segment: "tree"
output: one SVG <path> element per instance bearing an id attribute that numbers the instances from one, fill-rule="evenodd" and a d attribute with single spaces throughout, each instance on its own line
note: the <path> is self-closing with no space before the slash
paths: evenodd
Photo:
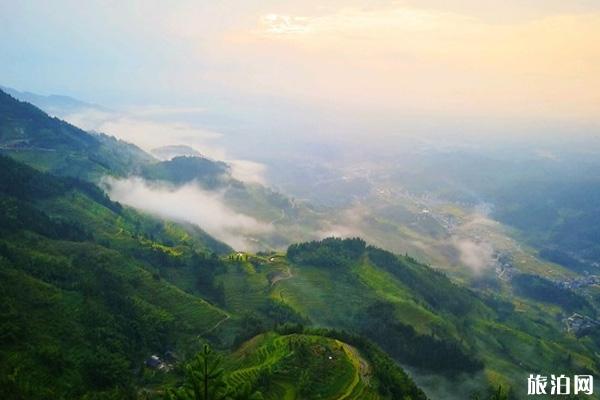
<path id="1" fill-rule="evenodd" d="M 165 400 L 263 400 L 262 393 L 253 390 L 250 384 L 243 385 L 235 388 L 228 388 L 224 380 L 224 370 L 221 366 L 222 358 L 213 352 L 208 345 L 204 345 L 202 352 L 198 353 L 190 363 L 185 368 L 185 381 L 182 387 L 165 391 Z"/>
<path id="2" fill-rule="evenodd" d="M 198 353 L 194 359 L 185 367 L 185 383 L 181 388 L 174 390 L 167 391 L 166 396 L 166 400 L 224 400 L 228 398 L 227 388 L 223 378 L 224 371 L 221 367 L 221 358 L 217 354 L 213 353 L 208 345 L 204 345 L 202 352 Z"/>

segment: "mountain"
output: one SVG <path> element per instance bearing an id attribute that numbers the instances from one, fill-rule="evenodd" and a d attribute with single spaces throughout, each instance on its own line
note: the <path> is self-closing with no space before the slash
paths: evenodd
<path id="1" fill-rule="evenodd" d="M 246 326 L 248 318 L 225 304 L 223 286 L 214 280 L 220 271 L 239 268 L 239 262 L 222 260 L 217 254 L 230 253 L 230 249 L 193 227 L 179 225 L 145 216 L 111 201 L 93 184 L 73 178 L 57 177 L 38 171 L 5 157 L 0 157 L 0 294 L 4 307 L 0 328 L 1 344 L 0 394 L 7 399 L 78 398 L 92 395 L 96 398 L 121 398 L 134 395 L 137 386 L 167 382 L 169 375 L 148 378 L 155 371 L 142 364 L 152 354 L 177 354 L 183 358 L 197 347 L 196 338 L 203 337 L 229 350 L 241 341 L 224 345 L 216 334 L 222 326 L 245 337 L 254 332 Z M 293 336 L 264 336 L 270 340 L 254 339 L 261 346 L 253 351 L 253 361 L 240 355 L 249 353 L 249 343 L 231 355 L 227 380 L 232 388 L 241 380 L 253 386 L 258 384 L 248 374 L 272 372 L 261 380 L 260 389 L 267 394 L 272 390 L 261 386 L 272 380 L 273 393 L 279 393 L 278 385 L 288 381 L 284 390 L 311 393 L 326 398 L 342 393 L 370 393 L 371 398 L 383 398 L 373 385 L 378 376 L 387 377 L 381 388 L 425 398 L 401 369 L 376 349 L 363 344 L 373 359 L 371 368 L 379 374 L 367 380 L 357 349 L 325 335 L 314 332 Z M 314 385 L 310 376 L 304 386 L 295 386 L 293 370 L 309 362 L 322 369 L 320 358 L 328 354 L 332 357 L 326 374 L 318 377 L 320 384 Z M 265 324 L 289 321 L 283 308 L 277 317 L 264 314 L 259 321 Z M 278 306 L 265 297 L 270 312 L 277 312 Z"/>
<path id="2" fill-rule="evenodd" d="M 577 273 L 598 274 L 600 265 L 599 227 L 600 213 L 598 206 L 600 198 L 600 166 L 597 143 L 592 140 L 586 141 L 587 146 L 579 144 L 574 139 L 572 143 L 563 143 L 547 149 L 539 149 L 534 146 L 527 147 L 527 151 L 511 149 L 509 157 L 501 151 L 475 152 L 458 151 L 409 159 L 415 168 L 398 169 L 395 173 L 394 181 L 418 194 L 434 195 L 468 204 L 487 203 L 490 207 L 491 216 L 501 222 L 518 230 L 521 240 L 536 248 L 541 258 L 563 266 Z"/>
<path id="3" fill-rule="evenodd" d="M 147 180 L 176 187 L 190 183 L 197 184 L 205 190 L 223 192 L 224 203 L 235 212 L 252 217 L 266 225 L 275 225 L 277 229 L 257 234 L 251 238 L 258 248 L 285 248 L 290 242 L 314 238 L 307 233 L 308 227 L 318 230 L 317 215 L 312 209 L 262 185 L 242 182 L 233 178 L 230 166 L 225 163 L 198 156 L 182 156 L 161 162 L 136 146 L 105 134 L 87 132 L 61 120 L 50 116 L 30 104 L 18 100 L 0 90 L 0 152 L 36 168 L 56 175 L 75 177 L 97 183 L 107 176 L 124 179 L 130 177 L 141 177 Z"/>
<path id="4" fill-rule="evenodd" d="M 182 184 L 195 181 L 201 183 L 203 187 L 215 189 L 223 186 L 227 180 L 231 180 L 231 169 L 226 163 L 214 161 L 202 157 L 194 156 L 179 156 L 168 160 L 146 166 L 142 169 L 141 174 L 144 178 L 151 180 L 161 180 L 176 184 Z"/>
<path id="5" fill-rule="evenodd" d="M 3 302 L 9 308 L 2 321 L 2 336 L 5 340 L 0 352 L 7 363 L 3 363 L 3 398 L 79 397 L 86 393 L 96 396 L 124 395 L 142 381 L 130 369 L 141 371 L 139 366 L 151 353 L 162 354 L 174 351 L 185 355 L 197 335 L 206 335 L 227 320 L 240 318 L 219 305 L 224 289 L 213 281 L 217 271 L 228 266 L 217 257 L 232 250 L 195 227 L 164 221 L 137 212 L 112 201 L 94 184 L 104 175 L 127 176 L 138 172 L 148 179 L 179 185 L 194 181 L 208 188 L 212 179 L 220 188 L 233 185 L 240 194 L 245 192 L 244 183 L 232 180 L 227 164 L 196 157 L 184 157 L 160 163 L 133 146 L 104 135 L 91 134 L 47 115 L 36 108 L 2 93 L 0 119 L 2 152 L 14 159 L 27 162 L 38 170 L 0 156 L 1 236 L 0 272 L 3 276 Z M 400 370 L 404 385 L 411 382 Z M 367 382 L 361 382 L 361 390 L 367 390 Z M 327 339 L 318 340 L 329 346 Z M 95 328 L 103 334 L 94 334 Z"/>
<path id="6" fill-rule="evenodd" d="M 49 116 L 34 107 L 6 95 L 0 96 L 0 141 L 3 155 L 0 159 L 0 301 L 5 305 L 0 315 L 0 396 L 9 399 L 77 398 L 190 398 L 203 379 L 202 364 L 211 362 L 210 389 L 233 398 L 279 398 L 463 399 L 501 390 L 513 398 L 523 398 L 529 373 L 597 375 L 599 371 L 600 333 L 597 322 L 598 298 L 588 292 L 578 293 L 537 274 L 520 272 L 508 283 L 489 282 L 471 290 L 451 280 L 445 274 L 406 255 L 397 255 L 360 240 L 333 238 L 290 245 L 286 251 L 237 252 L 196 226 L 157 218 L 111 200 L 95 183 L 106 174 L 122 180 L 134 175 L 155 183 L 178 187 L 194 184 L 222 195 L 227 204 L 254 215 L 281 217 L 281 222 L 299 221 L 295 233 L 309 228 L 318 214 L 263 186 L 241 183 L 232 177 L 227 164 L 198 157 L 179 157 L 161 162 L 127 144 L 108 137 L 91 134 Z"/>
<path id="7" fill-rule="evenodd" d="M 3 309 L 1 322 L 2 398 L 36 398 L 79 397 L 87 392 L 127 386 L 132 379 L 131 370 L 150 352 L 164 351 L 190 340 L 227 317 L 227 313 L 199 298 L 169 283 L 161 277 L 166 254 L 176 254 L 181 261 L 207 253 L 204 263 L 209 263 L 212 252 L 229 252 L 228 248 L 195 228 L 180 226 L 139 214 L 111 201 L 95 185 L 72 178 L 59 178 L 43 173 L 4 157 L 0 157 L 0 280 Z"/>
<path id="8" fill-rule="evenodd" d="M 26 91 L 20 91 L 11 88 L 0 86 L 0 89 L 14 98 L 24 102 L 30 103 L 52 115 L 63 117 L 67 114 L 86 110 L 107 111 L 104 107 L 79 100 L 72 97 L 61 95 L 41 95 Z"/>
<path id="9" fill-rule="evenodd" d="M 232 372 L 227 375 L 226 379 L 230 386 L 240 387 L 256 381 L 254 385 L 268 399 L 309 398 L 383 399 L 387 397 L 396 398 L 400 396 L 413 399 L 426 399 L 425 394 L 413 384 L 409 377 L 381 351 L 357 337 L 346 336 L 330 331 L 308 331 L 300 333 L 276 333 L 272 332 L 258 335 L 244 344 L 228 357 L 226 365 Z M 375 388 L 374 381 L 378 381 L 380 388 Z"/>
<path id="10" fill-rule="evenodd" d="M 95 181 L 105 175 L 127 175 L 140 166 L 152 162 L 153 158 L 135 146 L 106 135 L 89 133 L 56 118 L 52 118 L 42 111 L 28 103 L 19 101 L 0 90 L 0 153 L 8 155 L 44 171 L 59 175 L 70 176 Z"/>
<path id="11" fill-rule="evenodd" d="M 543 371 L 562 370 L 571 373 L 597 373 L 600 367 L 595 356 L 600 344 L 598 331 L 582 335 L 564 331 L 564 319 L 576 310 L 581 313 L 590 313 L 593 308 L 584 297 L 557 290 L 553 299 L 534 296 L 534 286 L 527 286 L 525 297 L 499 295 L 492 291 L 475 292 L 453 283 L 444 275 L 406 256 L 399 256 L 366 244 L 360 239 L 332 239 L 289 246 L 287 254 L 275 254 L 250 258 L 237 269 L 230 269 L 217 275 L 214 280 L 223 284 L 225 306 L 240 313 L 279 314 L 271 310 L 264 297 L 278 301 L 298 321 L 357 333 L 372 340 L 396 360 L 411 370 L 411 376 L 433 398 L 466 398 L 476 387 L 485 392 L 485 385 L 511 387 L 518 399 L 527 387 L 520 384 L 529 371 Z M 551 285 L 542 290 L 555 290 Z M 435 387 L 445 388 L 436 393 Z M 566 300 L 573 295 L 577 300 Z"/>

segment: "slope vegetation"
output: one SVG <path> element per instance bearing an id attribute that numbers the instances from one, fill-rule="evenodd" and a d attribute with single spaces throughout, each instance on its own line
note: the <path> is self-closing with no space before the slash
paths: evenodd
<path id="1" fill-rule="evenodd" d="M 183 291 L 161 277 L 162 259 L 175 258 L 182 262 L 192 254 L 228 248 L 215 241 L 206 241 L 206 236 L 138 214 L 112 202 L 94 185 L 76 180 L 51 176 L 0 156 L 0 300 L 4 306 L 0 323 L 0 359 L 0 398 L 76 398 L 87 392 L 128 391 L 133 379 L 132 373 L 149 354 L 178 348 L 227 317 L 226 313 L 197 296 Z"/>

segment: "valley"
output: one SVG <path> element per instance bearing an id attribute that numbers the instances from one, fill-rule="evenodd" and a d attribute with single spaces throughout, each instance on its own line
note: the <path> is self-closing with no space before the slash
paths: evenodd
<path id="1" fill-rule="evenodd" d="M 497 399 L 498 386 L 505 397 L 523 398 L 527 374 L 534 370 L 549 374 L 556 369 L 591 375 L 599 372 L 598 289 L 595 278 L 540 259 L 534 247 L 519 240 L 520 233 L 492 219 L 488 206 L 445 200 L 431 194 L 415 194 L 381 177 L 368 180 L 364 168 L 356 171 L 371 189 L 339 208 L 292 199 L 261 184 L 241 182 L 232 177 L 227 163 L 186 155 L 161 162 L 134 146 L 105 135 L 90 134 L 5 95 L 1 98 L 0 145 L 20 137 L 25 148 L 2 147 L 0 190 L 1 207 L 0 258 L 3 303 L 8 305 L 2 321 L 2 395 L 7 398 L 81 397 L 91 393 L 98 399 L 132 397 L 186 399 L 199 378 L 194 371 L 212 353 L 220 366 L 210 389 L 234 398 L 461 399 L 470 396 Z M 145 360 L 168 357 L 176 359 L 169 368 L 154 368 Z M 138 204 L 129 201 L 136 180 L 142 183 Z M 226 228 L 211 224 L 211 214 L 232 221 Z M 237 247 L 222 241 L 233 236 L 253 246 Z M 56 150 L 51 152 L 38 152 L 37 141 Z"/>

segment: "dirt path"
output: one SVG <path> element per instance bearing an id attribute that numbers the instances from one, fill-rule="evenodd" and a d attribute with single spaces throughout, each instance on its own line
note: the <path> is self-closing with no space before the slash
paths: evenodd
<path id="1" fill-rule="evenodd" d="M 352 362 L 356 371 L 353 380 L 343 393 L 337 400 L 343 400 L 348 398 L 353 393 L 360 381 L 366 377 L 368 368 L 368 365 L 365 360 L 361 358 L 357 350 L 353 347 L 344 343 L 337 341 L 342 347 Z"/>
<path id="2" fill-rule="evenodd" d="M 212 327 L 198 335 L 198 339 L 199 338 L 215 330 L 223 323 L 230 319 L 232 317 L 228 314 L 226 314 L 226 315 L 223 319 L 218 322 Z"/>
<path id="3" fill-rule="evenodd" d="M 274 277 L 271 282 L 271 286 L 273 286 L 278 282 L 289 279 L 293 278 L 294 276 L 289 266 L 287 266 L 286 275 L 280 274 Z"/>
<path id="4" fill-rule="evenodd" d="M 278 222 L 283 220 L 284 218 L 285 220 L 286 214 L 285 216 L 285 212 L 282 208 L 281 213 L 281 215 L 277 218 L 276 218 L 269 223 L 272 225 L 273 225 Z"/>

